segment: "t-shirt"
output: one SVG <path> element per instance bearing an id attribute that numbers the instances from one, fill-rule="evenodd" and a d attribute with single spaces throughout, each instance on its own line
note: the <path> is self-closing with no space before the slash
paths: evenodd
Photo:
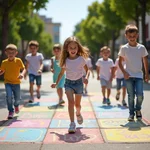
<path id="1" fill-rule="evenodd" d="M 114 64 L 112 59 L 108 58 L 108 60 L 103 60 L 105 59 L 101 58 L 97 60 L 96 65 L 96 66 L 100 67 L 100 75 L 99 73 L 100 78 L 104 79 L 108 81 L 110 80 L 111 74 L 111 70 L 113 66 L 114 68 Z"/>
<path id="2" fill-rule="evenodd" d="M 118 64 L 119 60 L 119 58 L 117 58 L 115 62 L 115 67 L 116 65 L 117 69 L 115 73 L 117 74 L 115 74 L 117 79 L 118 77 L 119 79 L 124 78 L 124 76 Z M 122 64 L 125 69 L 126 66 L 125 61 L 122 61 Z"/>
<path id="3" fill-rule="evenodd" d="M 123 45 L 120 50 L 118 54 L 119 56 L 124 57 L 126 64 L 126 70 L 125 68 L 126 72 L 128 72 L 130 76 L 130 77 L 143 78 L 142 65 L 142 58 L 148 55 L 148 53 L 144 45 L 138 43 L 137 46 L 133 47 L 131 46 L 127 43 L 128 44 Z"/>
<path id="4" fill-rule="evenodd" d="M 44 58 L 42 53 L 38 53 L 34 56 L 33 57 L 31 53 L 30 53 L 26 55 L 25 59 L 27 60 L 29 64 L 28 71 L 29 74 L 38 75 L 39 75 L 38 72 L 38 71 L 40 68 L 40 64 L 41 60 L 45 59 Z"/>
<path id="5" fill-rule="evenodd" d="M 93 67 L 91 60 L 91 58 L 87 58 L 86 60 L 85 58 L 86 64 L 89 69 Z M 84 68 L 83 71 L 83 75 L 86 75 L 86 72 Z"/>
<path id="6" fill-rule="evenodd" d="M 83 69 L 86 63 L 85 59 L 81 56 L 77 57 L 77 58 L 72 60 L 72 59 L 67 58 L 64 66 L 62 67 L 66 69 L 66 78 L 70 80 L 77 80 L 81 78 L 82 78 L 83 74 Z"/>
<path id="7" fill-rule="evenodd" d="M 4 83 L 16 84 L 20 84 L 21 80 L 20 82 L 20 78 L 19 80 L 18 78 L 20 74 L 20 71 L 24 69 L 25 67 L 21 59 L 20 58 L 16 58 L 12 61 L 10 61 L 7 59 L 3 60 L 1 65 L 1 69 L 5 71 L 4 74 Z"/>

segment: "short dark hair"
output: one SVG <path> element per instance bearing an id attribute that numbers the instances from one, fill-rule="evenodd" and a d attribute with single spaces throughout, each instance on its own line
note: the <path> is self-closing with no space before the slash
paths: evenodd
<path id="1" fill-rule="evenodd" d="M 33 40 L 29 42 L 29 47 L 32 46 L 34 46 L 39 47 L 39 43 L 36 41 Z"/>
<path id="2" fill-rule="evenodd" d="M 61 45 L 59 44 L 54 44 L 53 49 L 53 50 L 56 49 L 60 49 L 61 51 Z"/>
<path id="3" fill-rule="evenodd" d="M 125 34 L 129 33 L 133 33 L 134 32 L 138 33 L 138 28 L 133 24 L 129 24 L 131 25 L 127 25 L 125 29 Z"/>

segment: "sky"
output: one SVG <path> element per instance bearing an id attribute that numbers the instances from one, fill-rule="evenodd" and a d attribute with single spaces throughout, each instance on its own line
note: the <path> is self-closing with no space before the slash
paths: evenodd
<path id="1" fill-rule="evenodd" d="M 49 1 L 46 5 L 46 11 L 45 9 L 41 9 L 39 12 L 40 15 L 44 15 L 47 17 L 52 18 L 52 22 L 57 23 L 61 23 L 60 34 L 60 42 L 63 43 L 65 39 L 72 35 L 74 30 L 75 30 L 75 25 L 79 23 L 82 19 L 85 19 L 88 13 L 88 6 L 92 4 L 95 1 L 97 1 L 101 3 L 104 0 L 49 0 Z"/>

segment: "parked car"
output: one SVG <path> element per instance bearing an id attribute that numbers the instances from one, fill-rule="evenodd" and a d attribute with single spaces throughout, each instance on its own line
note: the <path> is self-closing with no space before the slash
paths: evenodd
<path id="1" fill-rule="evenodd" d="M 44 59 L 43 62 L 43 72 L 49 72 L 51 67 L 51 60 L 49 59 Z"/>

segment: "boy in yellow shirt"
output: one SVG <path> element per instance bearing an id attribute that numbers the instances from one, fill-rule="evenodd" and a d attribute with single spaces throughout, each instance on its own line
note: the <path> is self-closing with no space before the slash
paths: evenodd
<path id="1" fill-rule="evenodd" d="M 21 80 L 24 76 L 25 72 L 26 72 L 25 67 L 21 59 L 16 57 L 16 56 L 18 53 L 16 45 L 12 44 L 8 44 L 5 49 L 5 54 L 6 54 L 8 58 L 2 61 L 1 67 L 0 70 L 0 75 L 4 74 L 4 81 L 6 93 L 6 97 L 7 105 L 9 113 L 8 115 L 8 119 L 12 119 L 14 114 L 14 110 L 15 108 L 15 113 L 19 113 L 19 103 L 21 98 L 20 91 L 20 82 L 21 84 L 20 78 Z M 14 103 L 13 102 L 13 95 L 14 97 Z M 22 73 L 19 72 L 22 71 Z M 13 104 L 14 105 L 14 109 L 13 106 Z"/>

